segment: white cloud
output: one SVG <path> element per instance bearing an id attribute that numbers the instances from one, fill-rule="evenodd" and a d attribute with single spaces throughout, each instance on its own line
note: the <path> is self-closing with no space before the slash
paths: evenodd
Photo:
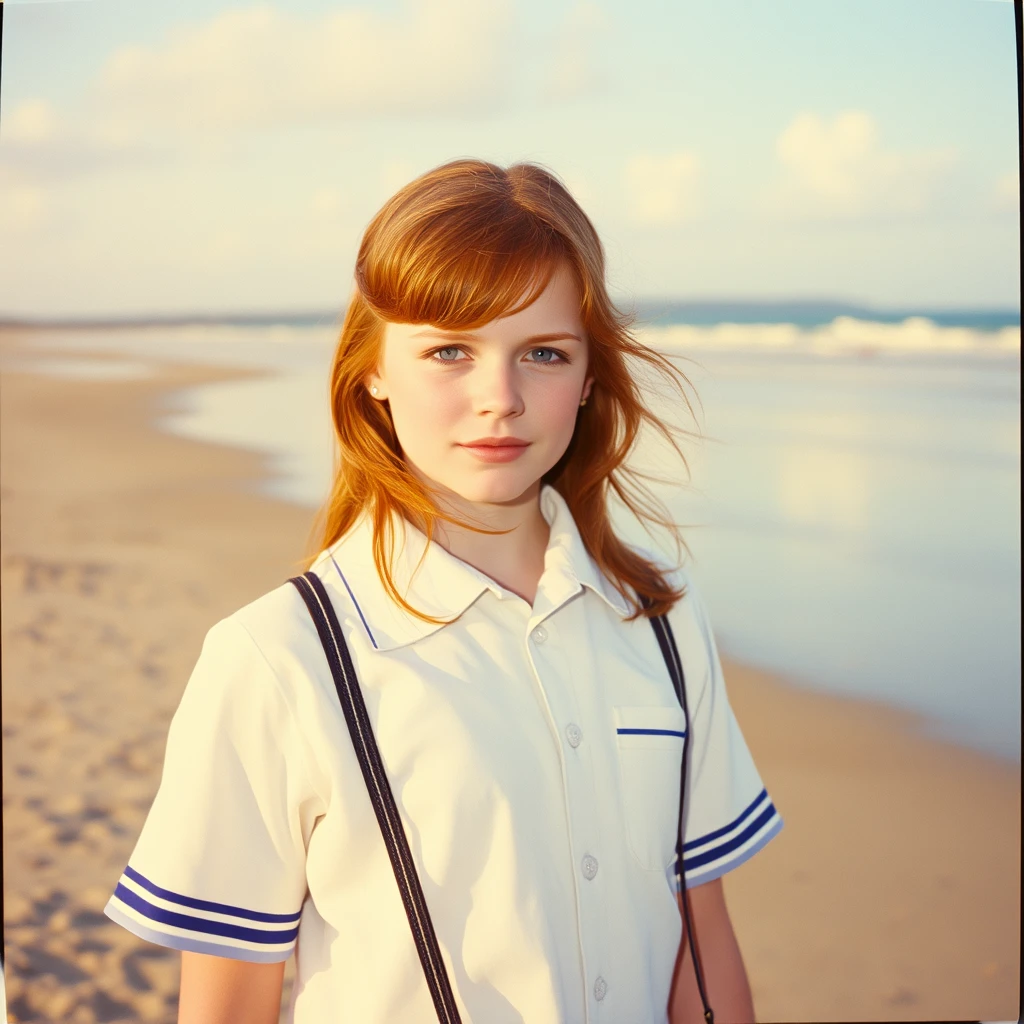
<path id="1" fill-rule="evenodd" d="M 49 141 L 56 135 L 58 128 L 57 116 L 51 104 L 42 99 L 30 99 L 21 102 L 9 112 L 4 115 L 0 127 L 0 141 L 4 144 L 23 144 L 32 145 Z"/>
<path id="2" fill-rule="evenodd" d="M 1020 194 L 1019 171 L 1013 170 L 1003 175 L 996 181 L 993 196 L 993 204 L 996 209 L 1006 211 L 1015 211 L 1019 208 Z"/>
<path id="3" fill-rule="evenodd" d="M 355 219 L 345 186 L 327 178 L 270 189 L 259 175 L 246 176 L 234 165 L 212 164 L 197 169 L 175 162 L 138 176 L 119 176 L 115 181 L 96 175 L 39 189 L 9 188 L 9 174 L 0 170 L 0 237 L 11 244 L 0 244 L 0 314 L 101 313 L 112 310 L 154 312 L 176 309 L 230 309 L 330 305 L 344 297 L 362 223 Z M 334 202 L 346 205 L 332 211 Z"/>
<path id="4" fill-rule="evenodd" d="M 308 18 L 266 6 L 229 10 L 206 21 L 180 27 L 158 46 L 130 46 L 113 53 L 101 71 L 92 96 L 101 114 L 105 137 L 118 140 L 186 135 L 210 135 L 321 120 L 342 115 L 432 114 L 486 112 L 503 102 L 512 78 L 509 65 L 514 49 L 510 0 L 408 0 L 398 12 L 386 14 L 367 4 Z"/>
<path id="5" fill-rule="evenodd" d="M 958 157 L 953 148 L 907 151 L 885 150 L 879 142 L 875 121 L 866 111 L 852 110 L 839 114 L 828 124 L 816 113 L 804 112 L 795 117 L 776 140 L 776 155 L 785 171 L 784 180 L 768 190 L 764 200 L 768 211 L 786 216 L 819 216 L 852 217 L 876 213 L 916 213 L 928 210 Z"/>
<path id="6" fill-rule="evenodd" d="M 23 101 L 4 114 L 0 126 L 0 168 L 24 184 L 65 179 L 96 171 L 150 164 L 160 157 L 154 146 L 112 142 L 97 131 L 97 125 L 87 119 L 59 114 L 47 100 L 31 98 Z"/>
<path id="7" fill-rule="evenodd" d="M 628 161 L 625 168 L 626 194 L 631 218 L 638 224 L 659 225 L 677 224 L 693 216 L 698 208 L 697 192 L 700 171 L 698 158 L 692 152 L 677 152 L 667 155 L 637 154 Z"/>

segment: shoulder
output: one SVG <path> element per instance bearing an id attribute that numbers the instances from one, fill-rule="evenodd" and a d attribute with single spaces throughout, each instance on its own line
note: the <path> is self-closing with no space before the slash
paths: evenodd
<path id="1" fill-rule="evenodd" d="M 276 702 L 282 699 L 293 708 L 311 679 L 319 682 L 327 670 L 326 661 L 316 630 L 305 605 L 294 585 L 285 582 L 216 622 L 207 630 L 199 659 L 190 682 L 192 689 L 201 689 L 210 694 L 242 689 L 248 699 L 269 695 Z"/>
<path id="2" fill-rule="evenodd" d="M 250 642 L 262 650 L 272 653 L 303 643 L 313 632 L 312 623 L 305 605 L 296 587 L 287 581 L 238 609 L 219 623 L 218 627 L 225 626 L 247 634 Z"/>
<path id="3" fill-rule="evenodd" d="M 303 634 L 305 607 L 294 586 L 286 582 L 220 619 L 208 628 L 203 645 L 203 656 L 252 658 L 263 651 L 273 651 L 283 646 L 287 646 Z"/>

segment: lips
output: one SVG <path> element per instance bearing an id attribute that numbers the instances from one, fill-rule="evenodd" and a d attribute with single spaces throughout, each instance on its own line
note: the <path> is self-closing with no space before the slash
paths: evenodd
<path id="1" fill-rule="evenodd" d="M 521 439 L 512 437 L 500 438 L 489 437 L 480 439 L 461 446 L 478 462 L 488 464 L 502 464 L 515 462 L 524 454 L 529 444 Z"/>
<path id="2" fill-rule="evenodd" d="M 465 447 L 525 447 L 529 442 L 513 437 L 505 438 L 483 438 L 468 442 L 463 445 Z"/>

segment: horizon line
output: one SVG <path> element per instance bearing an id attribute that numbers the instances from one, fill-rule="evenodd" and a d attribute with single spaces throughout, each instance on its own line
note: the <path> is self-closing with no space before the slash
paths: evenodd
<path id="1" fill-rule="evenodd" d="M 799 297 L 785 298 L 729 297 L 677 298 L 651 296 L 636 299 L 630 304 L 620 301 L 617 305 L 632 308 L 639 318 L 687 312 L 711 313 L 715 310 L 797 312 L 839 315 L 858 313 L 887 317 L 935 314 L 946 317 L 956 315 L 976 317 L 1015 315 L 1019 324 L 1021 308 L 1019 304 L 937 305 L 918 303 L 899 305 L 882 305 L 832 297 Z M 342 306 L 334 310 L 324 307 L 300 307 L 289 309 L 251 309 L 189 310 L 173 312 L 138 312 L 54 315 L 0 313 L 0 328 L 181 326 L 211 324 L 266 325 L 276 323 L 293 324 L 299 321 L 308 325 L 340 326 L 346 307 Z"/>

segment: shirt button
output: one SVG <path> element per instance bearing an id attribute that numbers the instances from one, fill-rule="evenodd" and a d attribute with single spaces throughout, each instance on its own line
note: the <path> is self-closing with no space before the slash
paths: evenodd
<path id="1" fill-rule="evenodd" d="M 595 980 L 593 989 L 595 998 L 599 1001 L 603 1000 L 607 992 L 607 985 L 603 977 L 599 976 Z"/>
<path id="2" fill-rule="evenodd" d="M 597 859 L 588 854 L 583 857 L 581 864 L 582 873 L 587 880 L 591 880 L 596 876 L 598 869 L 598 864 Z"/>
<path id="3" fill-rule="evenodd" d="M 539 626 L 532 632 L 531 636 L 534 642 L 538 644 L 544 643 L 548 636 L 547 632 L 543 626 Z"/>
<path id="4" fill-rule="evenodd" d="M 570 745 L 574 748 L 578 747 L 582 739 L 582 732 L 579 726 L 574 723 L 570 723 L 566 728 L 566 736 Z"/>

